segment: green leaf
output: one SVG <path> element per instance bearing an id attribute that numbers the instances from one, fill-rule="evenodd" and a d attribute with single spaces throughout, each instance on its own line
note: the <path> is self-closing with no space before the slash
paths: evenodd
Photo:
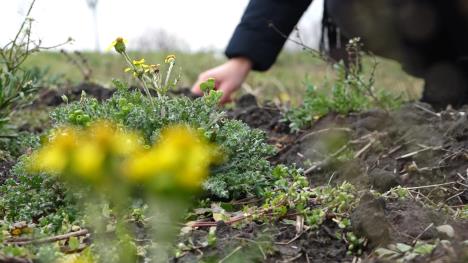
<path id="1" fill-rule="evenodd" d="M 113 79 L 112 82 L 114 86 L 115 86 L 117 90 L 126 90 L 128 89 L 128 85 L 122 81 L 118 79 Z"/>
<path id="2" fill-rule="evenodd" d="M 432 252 L 435 247 L 435 245 L 427 244 L 417 244 L 415 248 L 414 247 L 414 252 L 420 255 L 426 255 L 432 253 Z"/>
<path id="3" fill-rule="evenodd" d="M 71 237 L 68 242 L 69 248 L 74 251 L 74 250 L 78 250 L 80 246 L 80 242 L 78 238 L 76 237 Z"/>
<path id="4" fill-rule="evenodd" d="M 396 247 L 400 252 L 405 253 L 413 249 L 412 248 L 412 247 L 408 245 L 402 243 L 398 243 L 396 246 Z"/>
<path id="5" fill-rule="evenodd" d="M 392 256 L 398 253 L 394 251 L 389 249 L 383 248 L 379 248 L 375 250 L 375 252 L 378 256 L 379 257 L 385 257 Z"/>
<path id="6" fill-rule="evenodd" d="M 200 90 L 201 88 L 202 92 L 206 94 L 207 93 L 215 89 L 215 80 L 214 78 L 210 78 L 204 82 L 200 85 Z"/>

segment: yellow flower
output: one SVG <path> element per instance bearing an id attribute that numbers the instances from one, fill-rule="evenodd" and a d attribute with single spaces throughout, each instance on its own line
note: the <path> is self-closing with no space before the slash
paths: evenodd
<path id="1" fill-rule="evenodd" d="M 22 234 L 22 230 L 19 228 L 14 228 L 11 232 L 10 231 L 11 235 L 16 236 L 18 236 Z"/>
<path id="2" fill-rule="evenodd" d="M 133 76 L 137 78 L 143 77 L 142 76 L 143 74 L 149 72 L 150 66 L 146 64 L 145 63 L 145 59 L 141 58 L 143 59 L 137 60 L 133 60 L 132 63 L 134 67 L 133 68 L 129 67 L 124 70 L 126 72 L 133 72 Z"/>
<path id="3" fill-rule="evenodd" d="M 77 140 L 77 136 L 76 132 L 71 129 L 66 128 L 62 129 L 56 130 L 48 144 L 38 151 L 33 156 L 32 170 L 37 171 L 41 171 L 55 173 L 60 173 L 64 171 L 69 162 L 68 157 L 68 153 L 76 146 Z"/>
<path id="4" fill-rule="evenodd" d="M 145 72 L 158 73 L 159 73 L 160 69 L 160 64 L 151 64 L 145 71 Z"/>
<path id="5" fill-rule="evenodd" d="M 58 263 L 93 263 L 94 261 L 90 256 L 84 255 L 72 254 L 74 255 L 66 255 L 59 260 Z"/>
<path id="6" fill-rule="evenodd" d="M 68 161 L 67 152 L 56 146 L 50 145 L 43 148 L 34 155 L 33 156 L 33 160 L 32 169 L 35 171 L 39 171 L 55 173 L 59 173 L 63 172 L 67 165 Z"/>
<path id="7" fill-rule="evenodd" d="M 70 128 L 61 128 L 59 129 L 53 133 L 51 141 L 49 143 L 65 150 L 67 149 L 71 149 L 75 147 L 77 142 L 77 135 L 76 131 Z"/>
<path id="8" fill-rule="evenodd" d="M 123 37 L 119 37 L 115 39 L 107 49 L 109 51 L 112 49 L 119 53 L 124 53 L 126 50 L 126 45 L 128 42 L 127 40 L 122 38 Z"/>
<path id="9" fill-rule="evenodd" d="M 144 152 L 146 153 L 137 154 L 129 159 L 124 166 L 124 174 L 128 179 L 132 181 L 141 182 L 145 181 L 156 173 L 158 168 L 156 164 L 158 157 L 154 152 Z"/>
<path id="10" fill-rule="evenodd" d="M 104 149 L 100 148 L 98 144 L 96 144 L 91 141 L 87 141 L 80 144 L 73 154 L 72 163 L 72 171 L 81 177 L 94 180 L 101 175 L 104 167 L 105 154 Z"/>
<path id="11" fill-rule="evenodd" d="M 136 66 L 140 66 L 144 65 L 145 61 L 145 59 L 143 58 L 139 60 L 133 60 L 132 64 Z"/>
<path id="12" fill-rule="evenodd" d="M 102 122 L 97 122 L 91 125 L 88 130 L 89 134 L 94 138 L 94 142 L 99 145 L 107 151 L 112 154 L 121 155 L 128 155 L 139 151 L 144 148 L 141 143 L 142 139 L 135 133 L 130 132 L 126 132 L 121 130 L 111 123 L 100 121 Z"/>
<path id="13" fill-rule="evenodd" d="M 203 140 L 192 130 L 186 127 L 180 126 L 174 126 L 163 131 L 160 141 L 149 150 L 129 160 L 125 166 L 125 174 L 130 180 L 140 182 L 153 179 L 166 181 L 167 177 L 161 178 L 157 175 L 169 175 L 172 182 L 168 185 L 177 185 L 183 188 L 193 190 L 198 189 L 203 181 L 208 175 L 209 171 L 209 167 L 213 162 L 213 155 L 214 147 Z"/>
<path id="14" fill-rule="evenodd" d="M 165 63 L 168 64 L 175 62 L 176 56 L 174 55 L 168 55 L 165 59 Z"/>
<path id="15" fill-rule="evenodd" d="M 116 154 L 126 156 L 137 153 L 138 153 L 144 150 L 143 145 L 141 142 L 142 141 L 141 137 L 134 133 L 127 133 L 119 132 L 115 134 L 114 135 L 113 141 L 111 149 L 114 154 Z"/>

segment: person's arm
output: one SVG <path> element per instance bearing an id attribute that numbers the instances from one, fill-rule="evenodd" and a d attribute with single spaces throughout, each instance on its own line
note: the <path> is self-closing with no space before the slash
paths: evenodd
<path id="1" fill-rule="evenodd" d="M 252 63 L 252 70 L 264 71 L 270 68 L 275 61 L 284 44 L 286 39 L 271 27 L 270 24 L 274 25 L 280 32 L 289 35 L 292 31 L 297 23 L 313 0 L 251 0 L 244 14 L 240 23 L 237 27 L 231 40 L 230 41 L 225 53 L 228 58 L 239 57 L 247 57 Z"/>
<path id="2" fill-rule="evenodd" d="M 286 40 L 283 36 L 272 28 L 269 24 L 273 24 L 283 34 L 289 35 L 292 31 L 304 12 L 313 0 L 251 0 L 244 14 L 240 23 L 237 27 L 225 53 L 229 60 L 224 64 L 204 72 L 199 75 L 197 82 L 193 85 L 192 92 L 195 94 L 202 95 L 199 85 L 209 78 L 215 78 L 216 82 L 216 89 L 223 91 L 223 96 L 220 103 L 225 103 L 231 101 L 231 94 L 239 88 L 245 80 L 251 70 L 265 71 L 274 63 Z"/>

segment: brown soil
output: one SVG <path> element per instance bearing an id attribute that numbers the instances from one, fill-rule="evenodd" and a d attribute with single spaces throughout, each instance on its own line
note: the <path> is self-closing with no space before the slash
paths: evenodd
<path id="1" fill-rule="evenodd" d="M 418 240 L 431 241 L 446 239 L 450 242 L 441 244 L 429 255 L 416 257 L 409 262 L 468 262 L 468 247 L 462 243 L 468 239 L 468 221 L 454 220 L 445 210 L 468 204 L 468 134 L 467 107 L 458 111 L 448 110 L 439 114 L 434 112 L 428 104 L 409 104 L 393 112 L 375 110 L 343 116 L 330 114 L 322 118 L 306 129 L 296 134 L 291 134 L 287 124 L 283 122 L 280 109 L 273 105 L 259 106 L 253 96 L 244 96 L 238 101 L 235 109 L 227 112 L 230 117 L 244 121 L 252 127 L 264 130 L 270 143 L 277 147 L 279 153 L 270 160 L 274 163 L 294 164 L 304 169 L 312 186 L 350 182 L 363 191 L 373 189 L 383 193 L 396 186 L 413 187 L 410 193 L 415 197 L 406 200 L 395 198 L 377 198 L 368 194 L 364 195 L 351 217 L 353 232 L 368 239 L 368 245 L 363 258 L 365 262 L 384 262 L 375 258 L 371 249 L 393 243 L 404 243 L 411 244 Z M 298 237 L 294 226 L 283 221 L 267 225 L 254 222 L 235 227 L 219 222 L 216 231 L 216 244 L 212 246 L 202 245 L 207 242 L 208 229 L 197 229 L 181 241 L 191 240 L 192 245 L 196 248 L 173 262 L 197 262 L 202 254 L 205 261 L 229 258 L 226 262 L 235 262 L 237 253 L 250 262 L 353 262 L 354 257 L 347 254 L 347 243 L 334 235 L 338 227 L 330 219 L 317 230 L 305 232 Z M 79 99 L 83 89 L 87 94 L 102 100 L 111 96 L 113 92 L 93 84 L 82 84 L 63 93 L 48 91 L 42 93 L 38 103 L 53 106 L 62 103 L 61 95 L 66 94 L 70 100 Z M 448 237 L 435 229 L 441 225 L 450 225 L 454 230 L 455 235 Z M 0 163 L 0 184 L 5 179 L 11 163 Z M 446 209 L 434 209 L 444 203 Z"/>
<path id="2" fill-rule="evenodd" d="M 39 98 L 35 101 L 34 105 L 57 106 L 63 103 L 62 95 L 66 95 L 69 101 L 80 100 L 82 92 L 85 92 L 86 94 L 99 100 L 103 100 L 107 99 L 111 97 L 115 90 L 111 89 L 107 89 L 98 84 L 92 83 L 81 83 L 81 84 L 67 88 L 59 89 L 61 90 L 51 89 L 45 89 L 39 93 Z"/>
<path id="3" fill-rule="evenodd" d="M 11 167 L 15 164 L 13 162 L 9 161 L 0 160 L 0 187 L 4 183 L 6 179 L 10 178 L 10 171 Z"/>
<path id="4" fill-rule="evenodd" d="M 389 198 L 376 198 L 369 194 L 364 195 L 351 217 L 353 232 L 368 239 L 367 251 L 362 258 L 367 262 L 384 262 L 376 258 L 371 249 L 391 244 L 402 243 L 411 244 L 419 240 L 432 242 L 446 238 L 450 242 L 441 244 L 430 255 L 417 257 L 408 262 L 468 262 L 468 247 L 462 243 L 468 239 L 468 220 L 454 220 L 445 210 L 433 208 L 445 203 L 445 209 L 468 204 L 468 136 L 467 107 L 458 111 L 450 110 L 436 114 L 428 104 L 409 104 L 394 112 L 376 110 L 344 116 L 329 114 L 297 134 L 289 134 L 288 124 L 282 123 L 280 110 L 272 105 L 260 107 L 253 96 L 245 96 L 240 99 L 235 109 L 228 112 L 230 116 L 243 121 L 251 126 L 265 131 L 271 143 L 277 146 L 279 152 L 271 161 L 275 163 L 294 164 L 304 169 L 312 185 L 338 184 L 344 181 L 351 182 L 363 191 L 373 189 L 383 193 L 398 185 L 409 187 L 414 198 L 407 199 Z M 279 222 L 268 226 L 252 223 L 239 230 L 225 225 L 217 229 L 217 242 L 214 247 L 200 248 L 199 252 L 210 258 L 222 259 L 237 248 L 242 247 L 237 253 L 244 255 L 257 255 L 249 261 L 286 262 L 353 262 L 353 257 L 346 254 L 347 247 L 344 241 L 335 237 L 336 224 L 330 222 L 325 223 L 320 229 L 306 233 L 297 238 L 294 226 Z M 247 240 L 261 240 L 261 234 L 273 237 L 271 252 L 265 259 L 255 244 Z M 455 235 L 448 237 L 435 229 L 440 225 L 450 225 L 454 230 Z M 207 236 L 207 230 L 197 230 L 192 237 L 195 245 Z M 189 253 L 175 262 L 195 262 L 201 254 Z M 274 242 L 289 241 L 293 242 L 281 245 Z"/>

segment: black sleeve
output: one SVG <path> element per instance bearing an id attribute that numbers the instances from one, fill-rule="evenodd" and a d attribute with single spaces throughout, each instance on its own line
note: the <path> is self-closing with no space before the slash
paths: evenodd
<path id="1" fill-rule="evenodd" d="M 239 57 L 248 57 L 253 63 L 253 70 L 264 71 L 270 68 L 275 61 L 284 44 L 286 39 L 282 36 L 269 25 L 272 24 L 281 32 L 287 35 L 291 33 L 297 23 L 313 0 L 251 0 L 246 10 L 229 43 L 225 53 L 228 58 Z"/>

